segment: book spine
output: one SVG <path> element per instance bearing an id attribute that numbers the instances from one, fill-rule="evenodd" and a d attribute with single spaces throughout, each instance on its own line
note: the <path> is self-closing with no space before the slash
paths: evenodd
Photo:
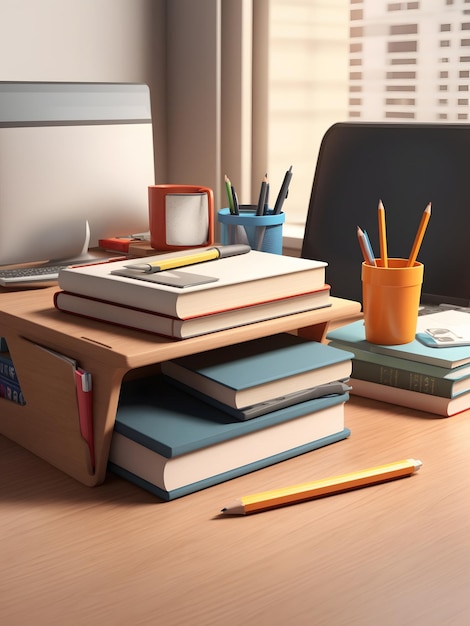
<path id="1" fill-rule="evenodd" d="M 470 399 L 466 397 L 468 394 L 464 394 L 460 397 L 452 400 L 447 398 L 403 390 L 399 390 L 395 388 L 359 379 L 351 378 L 350 383 L 352 387 L 352 394 L 369 398 L 380 401 L 402 406 L 421 411 L 447 417 L 468 409 L 470 405 Z"/>
<path id="2" fill-rule="evenodd" d="M 453 381 L 395 367 L 363 361 L 356 358 L 353 361 L 353 377 L 359 379 L 384 385 L 408 390 L 440 397 L 453 398 Z"/>
<path id="3" fill-rule="evenodd" d="M 179 339 L 183 338 L 182 321 L 177 319 L 151 312 L 145 312 L 135 308 L 122 305 L 109 303 L 85 296 L 76 295 L 61 291 L 54 293 L 53 302 L 57 310 L 83 318 L 107 323 L 118 327 L 122 327 Z M 124 311 L 128 310 L 132 318 L 132 322 L 117 319 L 120 308 Z M 77 303 L 82 301 L 81 308 L 86 302 L 88 307 L 86 313 L 81 310 L 76 310 Z"/>
<path id="4" fill-rule="evenodd" d="M 0 377 L 10 380 L 17 383 L 19 382 L 17 376 L 13 361 L 8 354 L 2 353 L 4 354 L 0 354 Z"/>
<path id="5" fill-rule="evenodd" d="M 295 457 L 300 455 L 343 440 L 349 437 L 351 432 L 346 426 L 343 430 L 289 450 L 233 469 L 187 485 L 176 489 L 172 491 L 168 491 L 162 487 L 155 484 L 151 483 L 121 466 L 109 461 L 108 468 L 113 472 L 127 480 L 145 489 L 166 501 L 172 500 L 198 491 L 232 479 Z"/>
<path id="6" fill-rule="evenodd" d="M 8 400 L 12 401 L 20 405 L 25 405 L 26 403 L 22 392 L 20 387 L 18 383 L 0 376 L 0 398 L 4 398 Z"/>

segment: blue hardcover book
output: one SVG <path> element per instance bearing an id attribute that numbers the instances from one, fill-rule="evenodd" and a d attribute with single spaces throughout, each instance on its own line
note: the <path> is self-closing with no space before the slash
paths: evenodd
<path id="1" fill-rule="evenodd" d="M 340 341 L 346 348 L 349 346 L 387 356 L 388 355 L 434 365 L 450 368 L 455 368 L 470 362 L 470 346 L 463 346 L 437 349 L 427 346 L 416 340 L 406 344 L 389 346 L 372 344 L 366 341 L 364 325 L 363 321 L 358 321 L 338 328 L 328 333 L 327 338 L 335 341 L 336 346 Z"/>
<path id="2" fill-rule="evenodd" d="M 170 500 L 346 438 L 351 432 L 344 426 L 344 405 L 349 396 L 345 394 L 315 399 L 272 412 L 249 421 L 240 421 L 165 382 L 161 376 L 127 381 L 122 387 L 109 457 L 109 469 L 145 488 L 165 500 Z"/>
<path id="3" fill-rule="evenodd" d="M 353 354 L 316 342 L 310 341 L 288 333 L 274 335 L 183 357 L 162 363 L 161 367 L 164 374 L 222 403 L 238 409 L 271 400 L 275 398 L 338 380 L 347 380 L 351 373 Z"/>

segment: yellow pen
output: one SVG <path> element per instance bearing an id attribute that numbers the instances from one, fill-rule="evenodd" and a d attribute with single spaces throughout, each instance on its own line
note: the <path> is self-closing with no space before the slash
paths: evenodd
<path id="1" fill-rule="evenodd" d="M 207 261 L 248 253 L 251 249 L 249 245 L 243 244 L 233 244 L 235 245 L 218 246 L 191 252 L 170 258 L 162 259 L 145 263 L 138 263 L 125 266 L 126 268 L 145 273 L 154 273 L 200 263 Z"/>
<path id="2" fill-rule="evenodd" d="M 422 465 L 421 461 L 412 458 L 359 471 L 284 488 L 267 491 L 243 497 L 234 501 L 222 509 L 222 513 L 228 515 L 246 515 L 301 502 L 312 499 L 335 494 L 392 480 L 409 476 L 419 470 Z"/>

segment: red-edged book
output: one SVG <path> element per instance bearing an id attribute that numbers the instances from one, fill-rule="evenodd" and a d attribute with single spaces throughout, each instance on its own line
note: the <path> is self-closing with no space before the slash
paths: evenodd
<path id="1" fill-rule="evenodd" d="M 321 289 L 289 297 L 275 299 L 248 306 L 230 309 L 221 312 L 182 319 L 160 314 L 150 311 L 64 291 L 59 291 L 54 294 L 54 305 L 58 310 L 91 319 L 179 339 L 183 339 L 288 315 L 330 306 L 330 286 L 325 284 Z"/>
<path id="2" fill-rule="evenodd" d="M 205 315 L 209 315 L 307 293 L 324 287 L 326 262 L 250 250 L 249 252 L 184 266 L 171 270 L 151 272 L 137 272 L 129 268 L 130 259 L 98 264 L 68 267 L 61 270 L 58 277 L 59 290 L 98 299 L 184 320 Z M 170 253 L 145 258 L 145 264 L 161 263 L 166 260 L 174 260 L 179 253 Z"/>

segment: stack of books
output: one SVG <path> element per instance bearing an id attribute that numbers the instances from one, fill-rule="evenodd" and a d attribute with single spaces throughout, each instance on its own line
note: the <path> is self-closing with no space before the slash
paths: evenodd
<path id="1" fill-rule="evenodd" d="M 54 296 L 54 305 L 60 311 L 179 339 L 183 339 L 278 317 L 330 306 L 330 287 L 325 282 L 325 262 L 278 255 L 256 251 L 243 254 L 153 273 L 135 273 L 127 267 L 136 261 L 128 260 L 67 268 L 60 271 L 58 280 L 60 289 Z M 170 253 L 146 258 L 144 263 L 161 262 L 178 253 Z"/>
<path id="2" fill-rule="evenodd" d="M 440 347 L 430 347 L 417 340 L 406 344 L 389 346 L 372 344 L 366 341 L 363 321 L 359 321 L 328 332 L 329 345 L 354 353 L 352 374 L 350 382 L 354 394 L 419 410 L 445 417 L 454 415 L 470 408 L 470 346 Z M 435 319 L 434 315 L 419 317 L 418 326 L 424 326 L 430 323 L 423 320 Z M 466 313 L 462 313 L 464 322 L 468 323 L 470 316 Z M 446 327 L 441 317 L 440 331 Z"/>
<path id="3" fill-rule="evenodd" d="M 14 364 L 11 358 L 5 339 L 0 337 L 0 397 L 14 402 L 21 405 L 25 405 L 25 400 L 22 392 Z"/>
<path id="4" fill-rule="evenodd" d="M 351 432 L 345 427 L 344 406 L 349 397 L 347 381 L 352 369 L 352 354 L 289 334 L 280 334 L 162 363 L 162 376 L 126 381 L 122 387 L 109 456 L 109 469 L 166 500 L 170 500 L 347 438 Z"/>

